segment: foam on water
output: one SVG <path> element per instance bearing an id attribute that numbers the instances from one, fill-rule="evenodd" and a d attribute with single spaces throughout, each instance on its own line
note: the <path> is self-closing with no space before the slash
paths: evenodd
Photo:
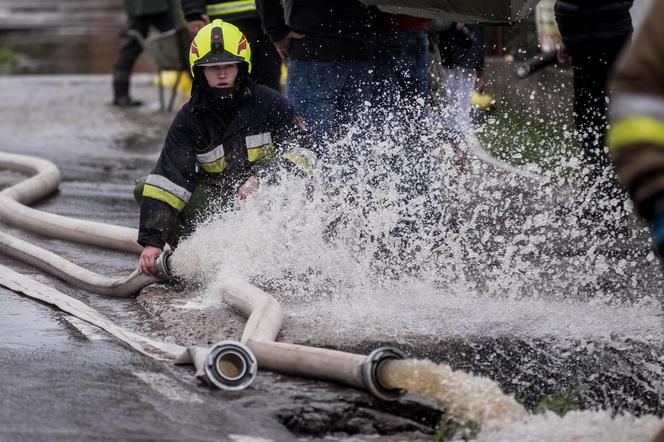
<path id="1" fill-rule="evenodd" d="M 476 440 L 480 442 L 556 442 L 563 441 L 586 442 L 626 442 L 648 442 L 653 441 L 655 437 L 664 427 L 664 420 L 656 416 L 649 415 L 638 417 L 630 415 L 618 415 L 613 417 L 611 413 L 604 411 L 570 411 L 562 417 L 554 413 L 548 412 L 530 417 L 503 427 L 483 430 L 478 434 Z"/>

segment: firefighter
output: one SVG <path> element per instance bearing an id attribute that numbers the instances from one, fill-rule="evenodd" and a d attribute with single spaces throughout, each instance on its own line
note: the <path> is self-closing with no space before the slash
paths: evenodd
<path id="1" fill-rule="evenodd" d="M 653 2 L 649 13 L 629 48 L 620 60 L 610 82 L 613 93 L 609 108 L 610 126 L 607 137 L 610 155 L 620 179 L 632 198 L 637 212 L 649 222 L 652 227 L 653 243 L 660 256 L 664 256 L 664 81 L 664 28 L 661 24 L 664 19 L 664 2 Z"/>
<path id="2" fill-rule="evenodd" d="M 155 168 L 137 187 L 140 199 L 140 222 L 138 242 L 145 247 L 139 259 L 139 270 L 154 275 L 154 263 L 166 243 L 175 248 L 180 237 L 191 232 L 213 202 L 229 202 L 236 198 L 244 199 L 277 169 L 285 168 L 293 171 L 310 170 L 315 160 L 309 150 L 296 146 L 286 152 L 283 146 L 289 141 L 306 140 L 305 129 L 289 103 L 281 94 L 251 80 L 251 49 L 244 34 L 235 26 L 218 19 L 200 29 L 191 44 L 189 56 L 193 80 L 191 100 L 182 107 L 173 120 Z"/>
<path id="3" fill-rule="evenodd" d="M 221 19 L 225 22 L 231 23 L 243 31 L 252 49 L 253 76 L 257 82 L 280 91 L 281 60 L 276 50 L 263 30 L 261 20 L 256 10 L 255 1 L 248 0 L 180 0 L 189 32 L 193 35 L 203 26 L 214 19 Z"/>

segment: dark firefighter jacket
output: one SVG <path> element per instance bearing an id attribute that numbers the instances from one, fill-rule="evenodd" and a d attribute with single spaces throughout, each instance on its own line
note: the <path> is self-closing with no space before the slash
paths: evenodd
<path id="1" fill-rule="evenodd" d="M 303 39 L 292 40 L 288 58 L 307 61 L 369 60 L 375 51 L 375 31 L 372 27 L 376 12 L 373 8 L 367 7 L 357 0 L 274 0 L 257 0 L 256 4 L 263 23 L 263 27 L 273 43 L 282 39 L 292 30 L 306 35 Z"/>
<path id="2" fill-rule="evenodd" d="M 247 88 L 249 92 L 234 112 L 232 118 L 226 121 L 217 113 L 188 102 L 177 114 L 169 130 L 157 164 L 146 180 L 142 195 L 138 244 L 163 247 L 171 230 L 176 224 L 179 212 L 186 206 L 197 183 L 202 180 L 214 180 L 222 191 L 232 195 L 252 175 L 258 176 L 260 181 L 267 168 L 265 164 L 285 163 L 286 167 L 294 165 L 305 170 L 311 167 L 312 161 L 308 150 L 297 147 L 285 151 L 285 142 L 303 136 L 302 126 L 292 107 L 282 95 L 262 85 L 253 85 Z"/>
<path id="3" fill-rule="evenodd" d="M 558 0 L 555 5 L 555 14 L 560 32 L 567 49 L 573 52 L 577 49 L 592 48 L 612 40 L 624 41 L 626 37 L 632 33 L 632 24 L 630 10 L 634 0 Z"/>
<path id="4" fill-rule="evenodd" d="M 248 18 L 258 18 L 256 10 L 255 1 L 251 0 L 181 0 L 183 14 L 186 20 L 189 21 L 200 19 L 203 14 L 207 14 L 211 20 L 217 18 L 227 21 L 231 21 Z"/>

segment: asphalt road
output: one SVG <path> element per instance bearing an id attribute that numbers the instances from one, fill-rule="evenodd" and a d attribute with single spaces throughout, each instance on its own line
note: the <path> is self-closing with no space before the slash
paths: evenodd
<path id="1" fill-rule="evenodd" d="M 270 417 L 247 408 L 236 408 L 228 403 L 221 392 L 198 386 L 190 370 L 171 366 L 133 351 L 96 328 L 76 318 L 6 290 L 0 289 L 0 395 L 2 402 L 0 413 L 0 441 L 150 440 L 171 441 L 223 441 L 236 442 L 287 441 L 295 439 L 282 425 Z"/>

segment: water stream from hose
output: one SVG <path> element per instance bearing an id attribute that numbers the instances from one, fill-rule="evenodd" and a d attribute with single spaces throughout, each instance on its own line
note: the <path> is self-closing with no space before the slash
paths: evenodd
<path id="1" fill-rule="evenodd" d="M 555 170 L 537 183 L 473 160 L 459 168 L 458 147 L 446 140 L 438 122 L 426 118 L 402 124 L 397 115 L 386 115 L 380 128 L 355 125 L 343 136 L 325 145 L 329 154 L 310 178 L 282 176 L 277 186 L 264 185 L 249 199 L 235 204 L 234 210 L 213 214 L 178 247 L 173 266 L 181 277 L 202 283 L 201 307 L 219 302 L 215 294 L 206 295 L 218 275 L 228 272 L 242 275 L 274 295 L 285 308 L 285 326 L 304 331 L 316 342 L 411 339 L 425 341 L 465 338 L 472 350 L 476 338 L 511 339 L 514 347 L 494 341 L 491 357 L 508 361 L 508 373 L 486 360 L 480 373 L 527 392 L 536 383 L 543 385 L 539 398 L 561 381 L 560 389 L 585 389 L 589 379 L 596 383 L 598 393 L 584 396 L 584 406 L 619 407 L 626 402 L 604 393 L 599 375 L 582 372 L 587 365 L 613 376 L 614 371 L 624 378 L 610 380 L 614 389 L 627 379 L 644 391 L 638 399 L 626 398 L 629 407 L 650 412 L 658 410 L 657 401 L 649 401 L 647 391 L 664 391 L 664 385 L 654 368 L 645 373 L 637 364 L 649 345 L 663 341 L 658 286 L 644 287 L 643 282 L 659 272 L 655 257 L 643 249 L 644 227 L 636 225 L 631 229 L 605 228 L 616 217 L 610 209 L 605 210 L 603 221 L 590 222 L 578 213 L 574 198 L 554 184 Z M 433 395 L 460 418 L 512 423 L 526 415 L 522 406 L 502 393 L 494 381 L 428 362 L 411 361 L 402 368 L 412 372 L 393 381 L 407 389 Z M 459 366 L 461 359 L 474 372 L 470 357 L 450 355 L 450 364 Z M 581 374 L 565 374 L 576 363 Z M 477 361 L 490 353 L 478 349 Z M 606 355 L 624 356 L 618 363 Z M 528 170 L 542 173 L 535 165 Z"/>
<path id="2" fill-rule="evenodd" d="M 392 361 L 384 366 L 381 373 L 381 381 L 391 388 L 402 388 L 414 393 L 428 396 L 436 400 L 449 416 L 461 422 L 473 421 L 484 426 L 492 428 L 500 428 L 517 421 L 524 419 L 528 414 L 524 407 L 512 397 L 504 394 L 495 382 L 487 378 L 474 376 L 459 370 L 455 371 L 445 364 L 438 364 L 425 360 L 406 359 L 401 361 Z"/>

